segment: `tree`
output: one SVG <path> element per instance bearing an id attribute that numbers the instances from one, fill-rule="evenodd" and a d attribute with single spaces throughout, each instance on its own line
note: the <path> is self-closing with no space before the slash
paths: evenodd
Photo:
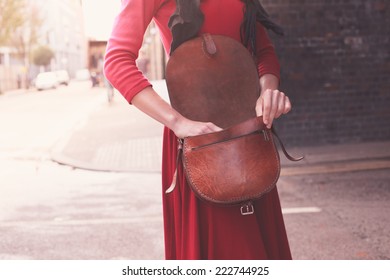
<path id="1" fill-rule="evenodd" d="M 14 31 L 23 24 L 24 18 L 23 12 L 24 0 L 0 0 L 0 46 L 8 44 L 11 38 Z M 0 94 L 1 92 L 1 85 L 0 87 Z"/>
<path id="2" fill-rule="evenodd" d="M 32 59 L 33 63 L 39 66 L 45 66 L 49 65 L 55 54 L 54 53 L 51 48 L 50 48 L 47 46 L 40 46 L 34 50 L 32 54 Z"/>
<path id="3" fill-rule="evenodd" d="M 19 56 L 24 62 L 26 87 L 28 88 L 30 83 L 30 79 L 29 75 L 31 58 L 32 54 L 32 50 L 36 45 L 38 41 L 40 36 L 39 32 L 43 21 L 41 17 L 39 12 L 39 8 L 33 3 L 29 2 L 27 6 L 26 4 L 21 10 L 25 16 L 22 24 L 17 28 L 15 30 L 12 36 L 10 44 L 16 49 Z M 16 1 L 22 1 L 20 0 L 13 0 Z"/>
<path id="4" fill-rule="evenodd" d="M 16 29 L 23 25 L 24 19 L 23 8 L 25 5 L 25 0 L 0 0 L 0 45 L 4 45 L 8 43 L 11 38 L 11 36 Z"/>

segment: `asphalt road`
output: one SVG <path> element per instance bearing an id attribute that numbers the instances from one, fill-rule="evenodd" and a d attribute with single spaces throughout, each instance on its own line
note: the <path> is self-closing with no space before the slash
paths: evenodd
<path id="1" fill-rule="evenodd" d="M 386 170 L 369 170 L 365 171 L 293 176 L 282 178 L 280 182 L 280 193 L 282 201 L 282 207 L 315 207 L 318 212 L 311 211 L 307 213 L 285 214 L 285 220 L 294 259 L 330 259 L 334 260 L 377 259 L 390 259 L 390 215 L 390 171 Z"/>

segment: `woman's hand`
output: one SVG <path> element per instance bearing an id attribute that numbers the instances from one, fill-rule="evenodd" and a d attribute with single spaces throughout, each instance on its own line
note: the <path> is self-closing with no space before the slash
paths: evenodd
<path id="1" fill-rule="evenodd" d="M 193 136 L 208 133 L 214 132 L 222 130 L 223 129 L 210 122 L 202 122 L 194 121 L 187 119 L 183 117 L 180 117 L 173 127 L 172 129 L 177 137 L 179 138 L 183 138 L 189 136 Z"/>
<path id="2" fill-rule="evenodd" d="M 177 137 L 182 138 L 189 136 L 193 136 L 201 134 L 213 132 L 221 130 L 222 129 L 212 123 L 206 122 L 202 122 L 192 121 L 184 117 L 174 109 L 154 91 L 152 87 L 147 87 L 137 94 L 132 100 L 132 104 L 145 113 L 169 128 L 174 131 Z"/>
<path id="3" fill-rule="evenodd" d="M 283 114 L 288 113 L 291 109 L 291 103 L 288 97 L 282 92 L 278 90 L 265 89 L 261 94 L 257 101 L 256 106 L 256 112 L 257 116 L 263 116 L 263 121 L 269 129 L 271 127 L 274 119 L 279 118 Z"/>

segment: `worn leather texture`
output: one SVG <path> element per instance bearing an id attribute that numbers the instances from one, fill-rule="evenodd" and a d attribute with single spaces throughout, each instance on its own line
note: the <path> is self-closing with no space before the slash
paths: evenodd
<path id="1" fill-rule="evenodd" d="M 260 93 L 259 79 L 256 66 L 253 58 L 248 51 L 240 42 L 225 36 L 205 34 L 182 44 L 174 51 L 168 62 L 166 69 L 166 79 L 171 105 L 186 118 L 197 121 L 212 122 L 221 127 L 226 128 L 256 116 L 255 105 Z"/>
<path id="2" fill-rule="evenodd" d="M 206 201 L 227 205 L 232 204 L 237 204 L 257 199 L 269 191 L 275 186 L 280 174 L 280 164 L 279 155 L 275 146 L 271 131 L 263 124 L 262 117 L 256 117 L 239 124 L 218 132 L 185 138 L 183 146 L 183 162 L 188 182 L 197 196 Z"/>

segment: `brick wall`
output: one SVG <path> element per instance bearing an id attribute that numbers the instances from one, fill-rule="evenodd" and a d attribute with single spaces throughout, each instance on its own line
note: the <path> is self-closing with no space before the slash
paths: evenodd
<path id="1" fill-rule="evenodd" d="M 281 87 L 290 97 L 293 103 L 293 111 L 276 122 L 276 127 L 288 145 L 315 145 L 337 143 L 390 140 L 390 1 L 386 0 L 263 0 L 262 2 L 274 20 L 284 27 L 286 35 L 282 38 L 271 34 L 282 66 L 282 80 Z"/>

